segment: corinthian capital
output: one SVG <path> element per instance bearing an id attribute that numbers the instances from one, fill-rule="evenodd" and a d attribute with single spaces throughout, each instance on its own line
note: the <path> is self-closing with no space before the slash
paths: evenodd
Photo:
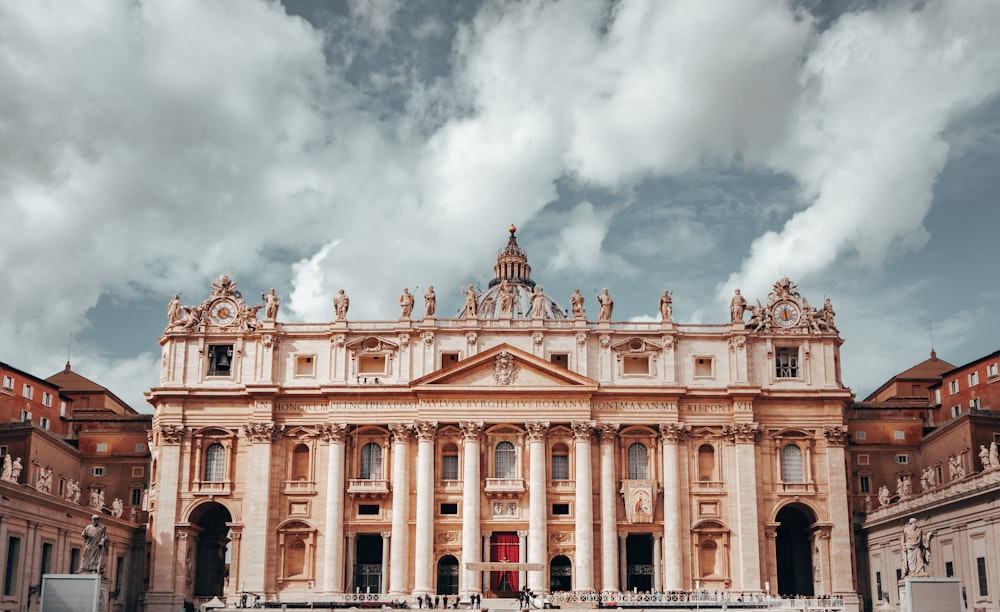
<path id="1" fill-rule="evenodd" d="M 687 438 L 691 430 L 691 425 L 684 423 L 663 423 L 659 425 L 660 436 L 664 442 L 676 443 Z"/>
<path id="2" fill-rule="evenodd" d="M 616 442 L 618 438 L 618 434 L 619 424 L 615 423 L 600 423 L 598 427 L 600 438 L 602 442 Z"/>
<path id="3" fill-rule="evenodd" d="M 414 425 L 406 423 L 394 423 L 389 425 L 389 428 L 392 434 L 394 444 L 401 443 L 407 443 L 412 435 Z"/>
<path id="4" fill-rule="evenodd" d="M 544 440 L 549 427 L 549 423 L 540 421 L 532 421 L 524 423 L 527 431 L 527 439 L 530 441 Z"/>
<path id="5" fill-rule="evenodd" d="M 277 426 L 272 422 L 252 422 L 244 425 L 244 431 L 246 438 L 252 442 L 271 442 L 280 436 L 285 429 L 284 425 Z"/>
<path id="6" fill-rule="evenodd" d="M 484 423 L 480 421 L 464 421 L 459 423 L 459 427 L 462 432 L 463 438 L 467 441 L 478 441 L 481 435 L 484 425 Z"/>
<path id="7" fill-rule="evenodd" d="M 417 421 L 414 426 L 414 427 L 418 441 L 433 441 L 435 437 L 438 425 L 437 421 Z"/>
<path id="8" fill-rule="evenodd" d="M 723 433 L 729 440 L 738 443 L 755 443 L 759 432 L 759 424 L 755 422 L 751 423 L 736 423 L 724 426 Z"/>
<path id="9" fill-rule="evenodd" d="M 344 442 L 347 431 L 347 423 L 324 423 L 318 428 L 317 436 L 324 441 L 329 443 L 340 442 Z"/>
<path id="10" fill-rule="evenodd" d="M 180 443 L 185 433 L 186 429 L 183 425 L 178 425 L 166 424 L 160 427 L 160 438 L 164 444 L 176 444 Z"/>
<path id="11" fill-rule="evenodd" d="M 578 421 L 571 423 L 571 427 L 574 434 L 574 437 L 577 442 L 590 442 L 590 441 L 597 426 L 595 421 Z"/>
<path id="12" fill-rule="evenodd" d="M 840 425 L 842 426 L 829 426 L 824 428 L 824 434 L 827 440 L 827 444 L 833 446 L 842 446 L 846 445 L 848 436 L 848 430 L 847 426 Z"/>

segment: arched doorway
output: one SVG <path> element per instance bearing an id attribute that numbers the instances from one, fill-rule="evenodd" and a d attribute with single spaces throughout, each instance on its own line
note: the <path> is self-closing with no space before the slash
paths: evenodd
<path id="1" fill-rule="evenodd" d="M 564 555 L 557 555 L 550 561 L 550 591 L 572 591 L 572 568 L 570 559 Z"/>
<path id="2" fill-rule="evenodd" d="M 776 562 L 778 594 L 791 595 L 814 596 L 814 588 L 811 526 L 816 521 L 815 516 L 809 508 L 800 504 L 791 504 L 781 509 L 775 518 L 779 525 L 776 531 Z"/>
<path id="3" fill-rule="evenodd" d="M 456 557 L 452 555 L 445 555 L 438 561 L 437 580 L 437 594 L 442 595 L 453 595 L 458 594 L 459 568 L 459 563 Z"/>
<path id="4" fill-rule="evenodd" d="M 189 522 L 199 528 L 193 545 L 195 566 L 191 573 L 194 578 L 192 596 L 203 597 L 225 596 L 224 589 L 229 569 L 229 556 L 230 530 L 227 524 L 232 522 L 232 516 L 226 507 L 216 502 L 210 502 L 198 506 L 191 515 Z"/>

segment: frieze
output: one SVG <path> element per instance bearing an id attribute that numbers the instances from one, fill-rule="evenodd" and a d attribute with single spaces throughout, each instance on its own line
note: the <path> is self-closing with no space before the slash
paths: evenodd
<path id="1" fill-rule="evenodd" d="M 494 518 L 517 518 L 519 515 L 517 502 L 494 502 L 492 506 L 492 514 Z"/>
<path id="2" fill-rule="evenodd" d="M 177 425 L 165 424 L 160 427 L 160 436 L 164 444 L 179 444 L 187 429 L 182 425 Z"/>
<path id="3" fill-rule="evenodd" d="M 578 401 L 570 400 L 526 400 L 497 398 L 493 399 L 441 400 L 428 400 L 419 402 L 421 409 L 438 409 L 442 410 L 453 409 L 507 410 L 525 410 L 533 412 L 541 410 L 589 410 L 591 406 L 590 402 L 583 400 Z"/>
<path id="4" fill-rule="evenodd" d="M 595 411 L 623 412 L 676 412 L 678 408 L 677 402 L 668 401 L 666 402 L 642 401 L 615 402 L 607 401 L 595 401 L 591 404 Z"/>
<path id="5" fill-rule="evenodd" d="M 273 412 L 280 413 L 325 413 L 328 409 L 327 403 L 307 402 L 274 402 L 272 408 Z"/>
<path id="6" fill-rule="evenodd" d="M 419 403 L 411 401 L 396 401 L 375 400 L 371 401 L 356 401 L 330 402 L 328 406 L 329 412 L 366 412 L 389 411 L 397 411 L 406 410 L 413 411 L 417 409 Z"/>
<path id="7" fill-rule="evenodd" d="M 681 413 L 702 414 L 730 414 L 733 409 L 732 405 L 727 403 L 683 403 L 678 406 Z"/>

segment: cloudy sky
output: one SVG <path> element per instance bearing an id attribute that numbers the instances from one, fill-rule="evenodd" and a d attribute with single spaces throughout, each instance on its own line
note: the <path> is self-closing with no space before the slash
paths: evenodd
<path id="1" fill-rule="evenodd" d="M 285 321 L 329 321 L 337 288 L 351 295 L 351 319 L 396 318 L 401 288 L 420 293 L 434 284 L 442 313 L 457 310 L 464 282 L 485 285 L 513 222 L 537 281 L 566 307 L 571 290 L 609 288 L 616 301 L 615 319 L 652 318 L 664 287 L 674 292 L 675 321 L 696 323 L 726 322 L 733 288 L 762 299 L 779 276 L 789 276 L 815 305 L 830 296 L 842 335 L 845 381 L 861 398 L 891 375 L 927 357 L 933 340 L 939 356 L 958 365 L 1000 348 L 997 320 L 1000 210 L 1000 3 L 993 0 L 935 1 L 524 1 L 179 1 L 0 2 L 0 360 L 45 377 L 63 368 L 72 342 L 72 367 L 146 411 L 141 392 L 158 382 L 158 344 L 171 294 L 192 305 L 207 297 L 209 281 L 225 271 L 248 297 L 276 287 Z"/>

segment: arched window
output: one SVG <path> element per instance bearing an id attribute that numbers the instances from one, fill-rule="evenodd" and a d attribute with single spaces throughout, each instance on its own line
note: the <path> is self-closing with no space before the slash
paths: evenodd
<path id="1" fill-rule="evenodd" d="M 459 458 L 458 449 L 455 444 L 450 443 L 444 446 L 442 457 L 442 463 L 441 476 L 442 480 L 447 480 L 454 481 L 459 479 Z"/>
<path id="2" fill-rule="evenodd" d="M 551 480 L 569 480 L 569 453 L 567 445 L 560 443 L 554 445 L 552 449 L 551 462 Z"/>
<path id="3" fill-rule="evenodd" d="M 364 445 L 361 450 L 361 460 L 360 479 L 371 480 L 381 480 L 382 476 L 382 447 L 373 441 Z"/>
<path id="4" fill-rule="evenodd" d="M 222 444 L 215 442 L 208 446 L 205 452 L 205 461 L 204 480 L 207 482 L 223 482 L 225 479 L 225 449 Z"/>
<path id="5" fill-rule="evenodd" d="M 788 444 L 782 448 L 781 456 L 782 460 L 782 481 L 790 483 L 799 483 L 804 482 L 802 451 L 796 444 Z"/>
<path id="6" fill-rule="evenodd" d="M 636 442 L 630 445 L 627 450 L 627 469 L 628 479 L 648 479 L 648 452 L 647 448 L 644 444 Z"/>
<path id="7" fill-rule="evenodd" d="M 310 451 L 308 445 L 299 443 L 294 449 L 292 455 L 290 480 L 309 480 L 310 466 Z"/>
<path id="8" fill-rule="evenodd" d="M 702 444 L 698 450 L 698 481 L 711 481 L 716 480 L 714 476 L 715 472 L 715 456 L 714 447 L 710 444 Z"/>
<path id="9" fill-rule="evenodd" d="M 501 441 L 495 448 L 495 478 L 516 478 L 515 449 L 512 443 L 505 441 Z"/>

